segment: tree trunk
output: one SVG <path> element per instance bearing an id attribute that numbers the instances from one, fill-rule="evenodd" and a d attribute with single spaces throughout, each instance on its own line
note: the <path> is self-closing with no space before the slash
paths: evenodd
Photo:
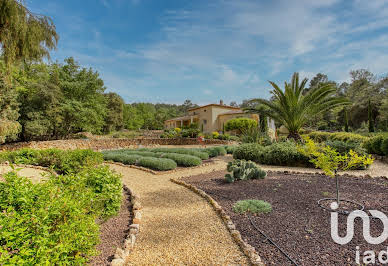
<path id="1" fill-rule="evenodd" d="M 294 132 L 295 133 L 290 132 L 287 138 L 289 139 L 293 139 L 298 142 L 302 141 L 302 139 L 300 135 L 298 134 L 300 133 Z"/>

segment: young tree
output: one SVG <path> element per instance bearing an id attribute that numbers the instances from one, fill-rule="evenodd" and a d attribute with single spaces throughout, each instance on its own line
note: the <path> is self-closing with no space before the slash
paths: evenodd
<path id="1" fill-rule="evenodd" d="M 289 133 L 288 138 L 292 138 L 296 140 L 300 140 L 299 129 L 306 124 L 310 117 L 326 111 L 335 107 L 350 104 L 348 100 L 343 97 L 335 97 L 336 90 L 337 89 L 328 84 L 312 88 L 307 93 L 305 87 L 307 80 L 305 77 L 300 84 L 299 81 L 299 73 L 294 73 L 290 83 L 285 82 L 285 86 L 284 91 L 280 89 L 278 85 L 270 81 L 270 83 L 274 89 L 271 93 L 275 96 L 273 101 L 261 99 L 255 99 L 250 102 L 256 102 L 262 104 L 269 109 L 264 113 L 282 124 L 288 129 Z M 247 110 L 255 113 L 255 109 L 252 108 Z"/>
<path id="2" fill-rule="evenodd" d="M 322 169 L 326 175 L 331 177 L 336 178 L 336 198 L 338 206 L 340 206 L 339 179 L 338 172 L 347 170 L 351 169 L 355 166 L 362 166 L 367 167 L 373 163 L 373 158 L 369 155 L 365 155 L 361 156 L 352 150 L 350 150 L 346 155 L 342 155 L 334 149 L 329 146 L 319 146 L 312 141 L 313 140 L 307 138 L 305 146 L 298 148 L 302 153 L 311 158 L 311 162 L 318 168 Z"/>
<path id="3" fill-rule="evenodd" d="M 372 115 L 372 109 L 371 102 L 369 99 L 368 104 L 368 126 L 369 132 L 374 132 L 374 123 Z"/>

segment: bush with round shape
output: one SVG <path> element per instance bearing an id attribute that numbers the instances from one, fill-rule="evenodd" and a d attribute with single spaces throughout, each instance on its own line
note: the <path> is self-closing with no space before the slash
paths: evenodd
<path id="1" fill-rule="evenodd" d="M 139 159 L 138 164 L 139 165 L 143 167 L 149 168 L 154 170 L 163 171 L 171 170 L 176 168 L 177 166 L 176 162 L 170 159 L 164 158 L 144 157 L 143 157 Z"/>
<path id="2" fill-rule="evenodd" d="M 158 154 L 160 158 L 167 158 L 172 160 L 176 162 L 176 164 L 180 166 L 187 167 L 197 166 L 201 164 L 202 162 L 203 161 L 199 158 L 195 156 L 185 154 L 171 153 L 156 153 Z"/>
<path id="3" fill-rule="evenodd" d="M 190 155 L 195 156 L 203 160 L 209 159 L 209 154 L 205 152 L 198 151 L 197 149 L 183 148 L 153 148 L 147 150 L 154 152 L 173 153 L 186 154 Z"/>
<path id="4" fill-rule="evenodd" d="M 225 130 L 228 131 L 237 130 L 239 134 L 240 133 L 244 130 L 246 130 L 253 127 L 258 127 L 258 124 L 256 120 L 248 118 L 234 118 L 236 119 L 232 119 L 226 122 L 225 126 Z"/>
<path id="5" fill-rule="evenodd" d="M 369 139 L 369 140 L 364 143 L 364 147 L 368 150 L 366 151 L 371 154 L 384 155 L 384 153 L 382 150 L 382 145 L 384 138 L 383 136 L 379 135 Z"/>
<path id="6" fill-rule="evenodd" d="M 233 206 L 233 211 L 237 213 L 243 214 L 247 213 L 258 214 L 262 214 L 260 213 L 266 214 L 272 212 L 272 208 L 271 204 L 267 202 L 262 200 L 249 199 L 247 200 L 241 200 L 236 202 Z"/>
<path id="7" fill-rule="evenodd" d="M 261 179 L 264 179 L 266 175 L 266 172 L 259 167 L 255 163 L 251 161 L 239 160 L 234 160 L 230 162 L 229 162 L 227 166 L 227 171 L 231 173 L 229 173 L 225 175 L 225 179 L 227 182 L 232 183 L 239 180 Z"/>
<path id="8" fill-rule="evenodd" d="M 361 147 L 363 146 L 356 142 L 347 142 L 336 140 L 329 140 L 324 143 L 324 144 L 331 147 L 341 154 L 345 154 L 352 150 L 356 152 L 361 155 L 362 154 L 366 154 L 366 152 L 364 148 Z"/>
<path id="9" fill-rule="evenodd" d="M 242 144 L 236 147 L 233 153 L 233 158 L 236 159 L 250 160 L 256 162 L 261 162 L 264 150 L 264 146 L 254 143 L 249 143 L 245 144 Z"/>

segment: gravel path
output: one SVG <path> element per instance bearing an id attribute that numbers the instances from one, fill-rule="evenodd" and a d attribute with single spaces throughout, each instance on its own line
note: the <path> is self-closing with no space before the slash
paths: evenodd
<path id="1" fill-rule="evenodd" d="M 49 172 L 44 170 L 34 168 L 26 167 L 20 167 L 16 166 L 15 169 L 21 169 L 17 171 L 18 175 L 21 176 L 28 177 L 32 182 L 33 183 L 37 183 L 43 180 L 47 179 L 47 174 L 48 176 Z M 4 180 L 1 176 L 13 170 L 11 166 L 4 165 L 0 165 L 0 181 Z"/>
<path id="2" fill-rule="evenodd" d="M 140 201 L 143 207 L 142 212 L 142 226 L 134 249 L 129 258 L 128 265 L 247 265 L 248 261 L 232 238 L 224 225 L 212 208 L 203 198 L 183 187 L 169 181 L 170 178 L 179 178 L 185 176 L 195 175 L 225 169 L 225 162 L 216 160 L 215 164 L 194 169 L 190 169 L 163 175 L 154 175 L 139 170 L 117 165 L 110 165 L 110 167 L 123 175 L 123 183 L 129 187 L 134 193 L 140 196 Z"/>

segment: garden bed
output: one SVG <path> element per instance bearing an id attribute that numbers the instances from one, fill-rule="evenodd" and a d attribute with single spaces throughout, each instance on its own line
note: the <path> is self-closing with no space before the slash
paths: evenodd
<path id="1" fill-rule="evenodd" d="M 131 223 L 132 219 L 132 211 L 131 196 L 129 190 L 123 190 L 123 198 L 119 212 L 117 215 L 100 224 L 100 244 L 97 245 L 96 249 L 100 254 L 92 258 L 89 265 L 109 265 L 113 259 L 117 247 L 122 247 L 127 236 L 129 232 L 129 227 Z"/>
<path id="2" fill-rule="evenodd" d="M 252 225 L 247 215 L 234 213 L 231 208 L 237 200 L 252 199 L 264 200 L 272 204 L 273 211 L 268 214 L 263 214 L 256 216 L 250 216 L 254 224 L 265 233 L 288 254 L 299 265 L 340 265 L 355 264 L 356 252 L 356 246 L 360 246 L 361 262 L 363 252 L 367 250 L 375 250 L 377 254 L 382 250 L 387 250 L 388 240 L 379 245 L 369 245 L 362 236 L 362 223 L 358 218 L 355 223 L 355 234 L 351 242 L 343 246 L 337 244 L 331 239 L 330 228 L 330 213 L 322 209 L 316 204 L 320 198 L 335 197 L 335 180 L 323 175 L 282 173 L 270 172 L 265 180 L 240 181 L 230 184 L 224 181 L 225 170 L 216 172 L 188 177 L 183 180 L 203 190 L 215 199 L 231 217 L 237 228 L 241 233 L 244 240 L 254 246 L 266 265 L 292 265 L 289 260 L 263 237 Z M 379 210 L 388 214 L 388 183 L 388 179 L 376 178 L 340 177 L 342 198 L 356 201 L 364 205 L 366 210 L 373 209 Z M 384 227 L 380 221 L 371 219 L 371 235 L 379 236 Z M 340 214 L 339 223 L 339 230 L 341 237 L 346 234 L 346 216 Z"/>

